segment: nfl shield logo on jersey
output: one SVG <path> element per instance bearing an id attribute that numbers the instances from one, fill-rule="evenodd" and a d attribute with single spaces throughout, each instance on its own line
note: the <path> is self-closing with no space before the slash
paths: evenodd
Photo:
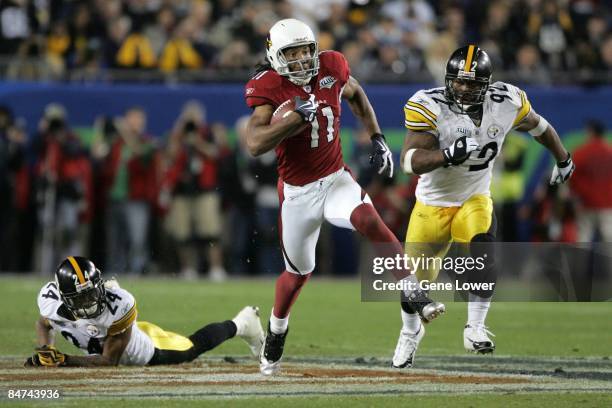
<path id="1" fill-rule="evenodd" d="M 332 76 L 326 76 L 319 81 L 319 88 L 322 89 L 326 88 L 331 89 L 331 87 L 338 81 Z"/>
<path id="2" fill-rule="evenodd" d="M 488 127 L 487 133 L 488 137 L 492 139 L 496 138 L 502 131 L 501 127 L 499 125 L 495 124 L 492 125 Z"/>

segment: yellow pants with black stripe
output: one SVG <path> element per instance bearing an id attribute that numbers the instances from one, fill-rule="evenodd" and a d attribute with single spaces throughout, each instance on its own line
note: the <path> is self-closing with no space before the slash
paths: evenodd
<path id="1" fill-rule="evenodd" d="M 430 206 L 417 201 L 410 218 L 406 238 L 406 254 L 411 257 L 436 257 L 443 258 L 449 249 L 452 242 L 463 243 L 469 243 L 477 234 L 494 233 L 493 206 L 491 198 L 484 195 L 474 195 L 458 207 L 444 207 Z M 437 279 L 439 270 L 434 263 L 430 263 L 428 268 L 420 268 L 415 272 L 419 281 L 426 280 L 433 281 Z"/>
<path id="2" fill-rule="evenodd" d="M 148 336 L 152 341 L 156 349 L 167 350 L 184 351 L 190 349 L 193 345 L 192 341 L 186 337 L 173 332 L 167 331 L 152 323 L 144 321 L 138 321 L 137 324 L 138 328 Z"/>
<path id="3" fill-rule="evenodd" d="M 138 328 L 146 334 L 152 341 L 155 347 L 154 353 L 147 365 L 178 364 L 192 361 L 205 352 L 214 348 L 220 344 L 236 335 L 237 328 L 235 323 L 230 320 L 221 322 L 210 323 L 198 330 L 188 337 L 165 330 L 149 322 L 138 322 Z"/>

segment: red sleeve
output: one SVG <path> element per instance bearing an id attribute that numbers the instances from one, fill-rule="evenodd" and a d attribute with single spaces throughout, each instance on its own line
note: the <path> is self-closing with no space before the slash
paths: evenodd
<path id="1" fill-rule="evenodd" d="M 245 85 L 245 98 L 247 106 L 251 108 L 268 104 L 275 107 L 279 104 L 277 100 L 276 92 L 281 85 L 282 80 L 278 74 L 273 70 L 267 70 L 257 74 Z"/>
<path id="2" fill-rule="evenodd" d="M 320 65 L 325 67 L 329 72 L 334 74 L 342 84 L 342 85 L 347 82 L 350 75 L 350 68 L 348 63 L 346 59 L 342 53 L 336 51 L 330 50 L 332 51 L 324 51 L 320 53 Z"/>
<path id="3" fill-rule="evenodd" d="M 162 178 L 162 188 L 168 189 L 169 191 L 173 191 L 178 181 L 186 163 L 186 155 L 182 149 L 178 152 L 177 152 L 176 156 L 167 169 L 165 173 Z"/>

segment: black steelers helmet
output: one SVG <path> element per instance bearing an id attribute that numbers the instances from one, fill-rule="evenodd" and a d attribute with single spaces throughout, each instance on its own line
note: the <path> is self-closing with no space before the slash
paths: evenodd
<path id="1" fill-rule="evenodd" d="M 465 112 L 468 107 L 482 105 L 491 80 L 492 70 L 490 59 L 487 53 L 476 45 L 468 45 L 454 51 L 451 55 L 446 66 L 445 82 L 446 94 L 447 99 L 459 108 L 461 112 Z M 459 91 L 452 85 L 455 80 L 464 81 L 467 86 L 466 91 Z"/>
<path id="2" fill-rule="evenodd" d="M 91 261 L 83 257 L 74 257 L 70 256 L 61 263 L 55 273 L 57 283 L 62 301 L 71 312 L 78 318 L 88 319 L 100 316 L 106 307 L 104 282 L 99 271 Z"/>

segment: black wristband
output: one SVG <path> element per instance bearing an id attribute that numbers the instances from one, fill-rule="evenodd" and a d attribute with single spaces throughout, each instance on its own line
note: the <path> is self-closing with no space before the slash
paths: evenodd
<path id="1" fill-rule="evenodd" d="M 386 141 L 385 136 L 381 133 L 377 133 L 379 132 L 375 133 L 370 136 L 370 140 L 374 140 L 376 137 L 380 137 L 384 140 Z"/>
<path id="2" fill-rule="evenodd" d="M 293 112 L 294 112 L 300 115 L 300 116 L 304 122 L 308 122 L 308 121 L 305 115 L 302 111 L 298 110 L 294 110 Z"/>
<path id="3" fill-rule="evenodd" d="M 557 166 L 560 168 L 564 168 L 569 166 L 570 165 L 572 161 L 571 159 L 571 155 L 568 151 L 568 158 L 563 161 L 557 162 Z"/>

